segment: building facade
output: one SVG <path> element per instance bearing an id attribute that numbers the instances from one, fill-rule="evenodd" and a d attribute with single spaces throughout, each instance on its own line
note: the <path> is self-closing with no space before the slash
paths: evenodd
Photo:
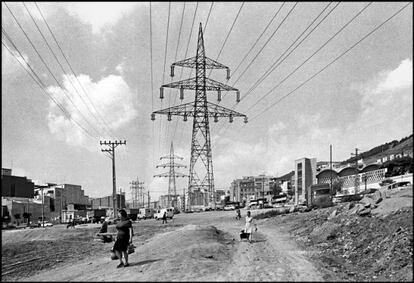
<path id="1" fill-rule="evenodd" d="M 89 203 L 92 207 L 92 209 L 99 209 L 103 208 L 107 209 L 108 208 L 112 208 L 113 204 L 113 197 L 114 196 L 110 195 L 108 196 L 97 198 L 91 198 L 89 199 Z M 117 207 L 125 209 L 126 207 L 126 203 L 125 192 L 121 192 L 120 194 L 117 194 Z"/>
<path id="2" fill-rule="evenodd" d="M 257 176 L 243 176 L 243 178 L 234 180 L 231 184 L 230 191 L 230 201 L 233 201 L 243 203 L 244 205 L 248 204 L 250 200 L 253 200 L 261 198 L 266 198 L 270 203 L 272 196 L 272 187 L 275 183 L 275 179 L 273 176 L 259 175 Z"/>
<path id="3" fill-rule="evenodd" d="M 1 197 L 13 197 L 34 198 L 34 183 L 29 179 L 25 177 L 15 176 L 12 175 L 12 170 L 8 169 L 2 168 L 1 183 Z"/>
<path id="4" fill-rule="evenodd" d="M 316 184 L 316 158 L 302 158 L 295 161 L 295 205 L 302 203 L 306 201 L 306 189 L 311 185 Z"/>

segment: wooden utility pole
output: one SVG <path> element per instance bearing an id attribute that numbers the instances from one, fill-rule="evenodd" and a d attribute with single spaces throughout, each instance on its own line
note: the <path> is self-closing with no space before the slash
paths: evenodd
<path id="1" fill-rule="evenodd" d="M 330 190 L 332 194 L 333 192 L 332 176 L 332 145 L 330 145 Z"/>
<path id="2" fill-rule="evenodd" d="M 115 148 L 119 145 L 126 145 L 126 140 L 122 141 L 117 141 L 113 142 L 109 141 L 103 141 L 105 142 L 100 141 L 100 145 L 106 145 L 110 147 L 106 149 L 101 149 L 102 152 L 107 152 L 111 155 L 109 156 L 112 160 L 112 166 L 113 186 L 113 216 L 116 217 L 117 205 L 117 201 L 116 182 L 115 161 Z"/>

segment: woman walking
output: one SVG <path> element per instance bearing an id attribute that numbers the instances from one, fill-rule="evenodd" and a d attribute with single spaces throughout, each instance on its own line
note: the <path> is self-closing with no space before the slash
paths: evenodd
<path id="1" fill-rule="evenodd" d="M 128 259 L 128 247 L 132 242 L 132 238 L 133 234 L 132 225 L 131 221 L 127 218 L 127 214 L 124 209 L 120 209 L 118 213 L 118 217 L 120 217 L 120 222 L 116 225 L 117 233 L 117 238 L 113 248 L 116 255 L 119 258 L 120 262 L 117 267 L 117 268 L 129 266 Z M 125 265 L 122 259 L 122 255 L 125 260 Z"/>
<path id="2" fill-rule="evenodd" d="M 249 243 L 251 243 L 252 234 L 253 230 L 253 224 L 255 228 L 255 231 L 257 231 L 257 227 L 256 224 L 253 223 L 253 218 L 251 216 L 251 212 L 249 211 L 247 211 L 247 215 L 245 219 L 246 221 L 245 228 L 245 232 L 248 236 Z"/>

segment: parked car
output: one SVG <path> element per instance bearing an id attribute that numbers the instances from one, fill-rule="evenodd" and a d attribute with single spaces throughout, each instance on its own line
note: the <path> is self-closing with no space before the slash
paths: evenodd
<path id="1" fill-rule="evenodd" d="M 233 205 L 225 205 L 224 208 L 224 210 L 228 211 L 229 210 L 234 210 L 237 208 Z"/>
<path id="2" fill-rule="evenodd" d="M 39 222 L 38 225 L 39 227 L 43 227 L 41 226 L 46 227 L 51 227 L 54 225 L 52 223 L 45 221 L 46 222 L 41 223 L 43 222 Z"/>

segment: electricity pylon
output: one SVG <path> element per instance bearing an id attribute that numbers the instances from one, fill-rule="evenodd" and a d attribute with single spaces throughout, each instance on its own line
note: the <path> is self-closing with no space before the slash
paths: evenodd
<path id="1" fill-rule="evenodd" d="M 230 69 L 220 63 L 205 56 L 204 42 L 201 22 L 200 23 L 196 56 L 171 64 L 171 76 L 174 77 L 174 67 L 178 66 L 196 69 L 195 77 L 173 83 L 162 85 L 160 89 L 160 99 L 164 98 L 163 88 L 180 88 L 180 100 L 184 100 L 184 89 L 191 90 L 195 90 L 195 101 L 179 105 L 156 111 L 151 114 L 151 119 L 155 121 L 155 114 L 161 114 L 166 115 L 169 122 L 172 115 L 183 116 L 184 121 L 187 121 L 188 116 L 193 117 L 193 122 L 191 148 L 191 156 L 189 172 L 190 177 L 186 204 L 189 210 L 191 205 L 189 195 L 196 190 L 202 191 L 206 197 L 204 200 L 205 204 L 210 201 L 214 201 L 214 180 L 210 136 L 209 117 L 214 117 L 214 122 L 218 122 L 218 117 L 229 117 L 229 122 L 232 123 L 234 117 L 244 117 L 244 122 L 247 123 L 247 116 L 238 112 L 232 110 L 207 101 L 207 91 L 217 91 L 218 96 L 216 100 L 221 101 L 221 91 L 236 91 L 236 101 L 240 102 L 240 93 L 238 89 L 232 87 L 213 80 L 206 77 L 206 69 L 227 69 L 227 79 L 230 79 Z"/>
<path id="2" fill-rule="evenodd" d="M 138 176 L 136 181 L 132 181 L 130 182 L 131 186 L 131 191 L 133 203 L 133 208 L 139 208 L 140 200 L 143 199 L 141 196 L 143 193 L 141 192 L 143 187 L 141 186 L 145 183 L 143 182 L 139 182 Z"/>
<path id="3" fill-rule="evenodd" d="M 165 159 L 169 159 L 169 162 L 164 164 L 158 165 L 157 164 L 156 168 L 162 167 L 163 168 L 169 167 L 169 172 L 156 175 L 153 176 L 156 177 L 168 177 L 169 179 L 168 194 L 168 206 L 171 207 L 171 206 L 175 208 L 176 206 L 176 177 L 187 177 L 189 176 L 181 173 L 175 172 L 175 168 L 186 168 L 186 166 L 175 162 L 175 159 L 179 159 L 181 160 L 184 158 L 174 155 L 173 143 L 171 142 L 170 154 L 166 156 L 161 157 L 160 160 Z M 174 198 L 172 202 L 172 206 L 171 203 L 170 198 L 171 192 L 173 192 Z"/>

